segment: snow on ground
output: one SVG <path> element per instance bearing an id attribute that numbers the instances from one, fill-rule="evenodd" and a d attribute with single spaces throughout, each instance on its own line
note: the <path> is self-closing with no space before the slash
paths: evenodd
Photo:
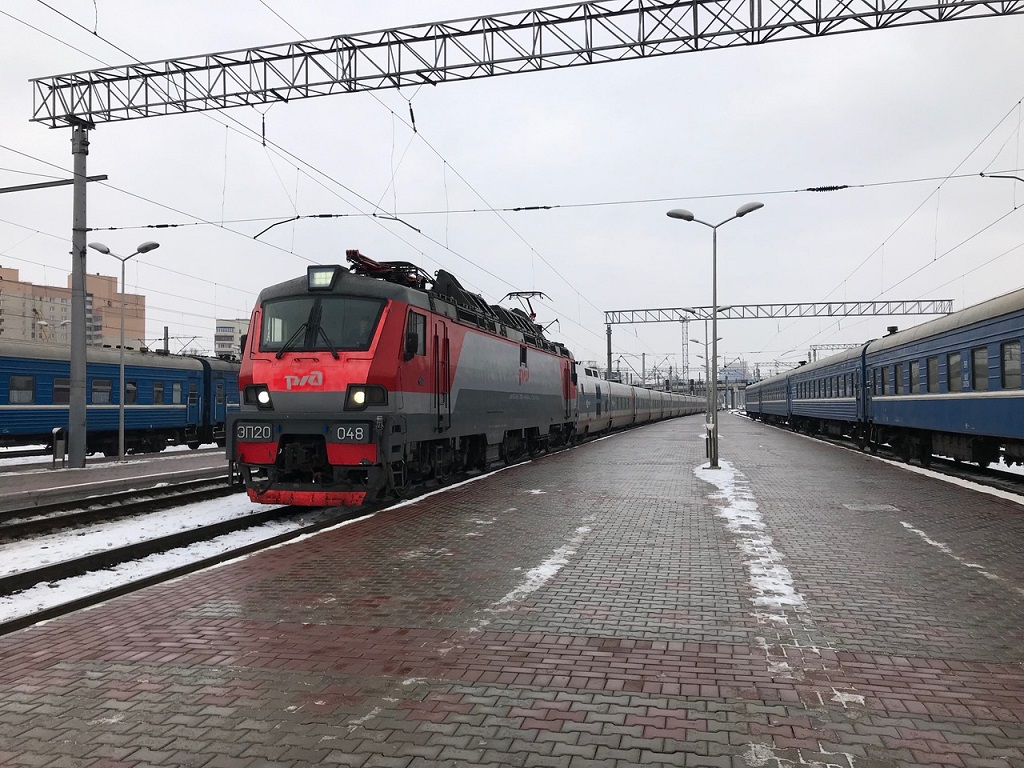
<path id="1" fill-rule="evenodd" d="M 92 594 L 174 569 L 223 552 L 280 535 L 307 525 L 312 517 L 327 514 L 324 510 L 315 509 L 308 513 L 258 526 L 114 567 L 51 583 L 42 583 L 13 595 L 0 597 L 0 622 L 9 621 L 85 597 Z M 270 507 L 253 503 L 243 493 L 234 496 L 193 504 L 135 519 L 109 523 L 87 530 L 63 532 L 44 537 L 47 557 L 40 559 L 39 537 L 25 542 L 11 542 L 0 546 L 0 574 L 4 575 L 51 562 L 56 562 L 132 541 L 156 537 L 217 520 L 236 517 Z"/>

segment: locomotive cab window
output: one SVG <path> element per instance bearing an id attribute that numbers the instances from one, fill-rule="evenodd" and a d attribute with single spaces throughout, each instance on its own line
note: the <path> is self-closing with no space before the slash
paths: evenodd
<path id="1" fill-rule="evenodd" d="M 410 311 L 407 322 L 406 337 L 406 359 L 411 359 L 413 355 L 418 355 L 422 356 L 426 354 L 426 316 L 414 311 Z"/>
<path id="2" fill-rule="evenodd" d="M 383 300 L 338 295 L 298 296 L 271 300 L 264 303 L 259 351 L 276 353 L 295 352 L 350 350 L 367 350 L 371 344 L 383 305 Z"/>
<path id="3" fill-rule="evenodd" d="M 12 404 L 32 404 L 35 400 L 35 376 L 12 375 L 9 380 L 9 402 Z"/>
<path id="4" fill-rule="evenodd" d="M 1021 344 L 1018 340 L 1002 344 L 1001 353 L 1002 389 L 1021 389 Z"/>

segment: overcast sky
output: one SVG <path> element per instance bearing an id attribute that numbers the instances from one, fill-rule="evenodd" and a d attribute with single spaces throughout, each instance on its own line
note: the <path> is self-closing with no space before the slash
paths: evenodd
<path id="1" fill-rule="evenodd" d="M 125 256 L 144 240 L 158 240 L 160 249 L 128 261 L 127 290 L 147 294 L 149 340 L 154 343 L 168 325 L 173 345 L 211 349 L 215 317 L 247 317 L 261 287 L 302 275 L 309 263 L 344 263 L 344 249 L 357 248 L 373 259 L 413 261 L 430 272 L 444 267 L 493 304 L 512 290 L 541 290 L 551 299 L 537 306 L 539 319 L 581 359 L 605 359 L 604 311 L 711 305 L 711 230 L 665 216 L 680 206 L 715 224 L 751 200 L 766 207 L 719 230 L 719 304 L 950 298 L 960 309 L 1023 285 L 1024 182 L 981 178 L 980 173 L 1023 173 L 1024 18 L 1010 16 L 859 33 L 422 87 L 310 99 L 284 104 L 102 124 L 90 133 L 89 175 L 108 174 L 108 182 L 89 184 L 88 237 Z M 31 78 L 129 63 L 128 55 L 149 61 L 408 25 L 528 8 L 524 2 L 242 0 L 162 3 L 142 0 L 7 0 L 0 7 L 0 187 L 71 177 L 70 131 L 32 123 Z M 0 195 L 0 265 L 19 269 L 23 280 L 64 285 L 70 268 L 71 187 Z M 872 318 L 723 321 L 719 354 L 753 363 L 805 359 L 810 345 L 858 342 L 929 318 Z M 613 327 L 613 352 L 624 368 L 678 366 L 682 353 L 678 323 Z M 118 261 L 90 250 L 88 271 L 118 275 Z M 253 239 L 273 222 L 321 212 L 349 217 L 284 223 Z M 421 230 L 370 216 L 376 206 Z M 853 188 L 831 193 L 797 192 L 810 187 L 846 184 Z M 691 376 L 703 365 L 699 344 L 690 344 Z M 553 210 L 493 213 L 518 206 L 559 206 Z M 238 124 L 259 130 L 264 119 L 267 147 Z M 692 338 L 706 339 L 702 325 L 690 324 Z M 418 134 L 408 126 L 411 102 Z"/>

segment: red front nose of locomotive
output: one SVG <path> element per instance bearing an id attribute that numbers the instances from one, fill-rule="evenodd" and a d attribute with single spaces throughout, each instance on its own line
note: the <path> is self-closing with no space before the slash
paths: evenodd
<path id="1" fill-rule="evenodd" d="M 394 329 L 388 299 L 338 291 L 332 279 L 319 286 L 317 268 L 310 268 L 307 284 L 263 299 L 253 315 L 239 378 L 242 406 L 231 426 L 230 458 L 241 468 L 251 499 L 262 502 L 328 505 L 357 505 L 383 482 L 380 457 L 381 439 L 393 409 L 394 368 L 383 361 L 398 359 L 402 335 L 401 318 Z"/>

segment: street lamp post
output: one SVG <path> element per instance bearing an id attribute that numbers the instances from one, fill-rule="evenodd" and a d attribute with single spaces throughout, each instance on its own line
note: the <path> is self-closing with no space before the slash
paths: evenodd
<path id="1" fill-rule="evenodd" d="M 712 404 L 710 384 L 711 378 L 711 357 L 709 353 L 708 347 L 710 343 L 707 336 L 707 322 L 705 319 L 705 339 L 703 342 L 699 339 L 690 339 L 691 343 L 703 344 L 704 348 L 704 353 L 703 358 L 705 361 L 705 375 L 707 383 L 705 395 L 706 395 L 707 405 L 706 421 L 708 424 L 712 423 L 712 415 L 714 408 Z M 722 340 L 722 337 L 716 337 L 715 342 Z"/>
<path id="2" fill-rule="evenodd" d="M 118 429 L 119 447 L 119 461 L 125 461 L 125 425 L 124 421 L 125 413 L 125 372 L 124 355 L 125 333 L 125 265 L 128 260 L 137 255 L 149 252 L 159 247 L 159 242 L 148 241 L 139 245 L 134 253 L 124 257 L 115 254 L 104 244 L 98 242 L 88 243 L 89 247 L 101 253 L 112 256 L 121 262 L 120 307 L 119 380 L 119 425 Z"/>
<path id="3" fill-rule="evenodd" d="M 738 208 L 735 214 L 718 224 L 712 224 L 695 218 L 694 214 L 684 209 L 674 209 L 667 212 L 669 217 L 686 221 L 694 221 L 712 229 L 713 240 L 712 283 L 713 288 L 712 301 L 712 377 L 709 383 L 711 388 L 711 399 L 713 406 L 709 445 L 709 464 L 712 469 L 719 469 L 718 452 L 717 346 L 717 229 L 732 220 L 746 215 L 763 207 L 764 203 L 750 202 Z"/>

